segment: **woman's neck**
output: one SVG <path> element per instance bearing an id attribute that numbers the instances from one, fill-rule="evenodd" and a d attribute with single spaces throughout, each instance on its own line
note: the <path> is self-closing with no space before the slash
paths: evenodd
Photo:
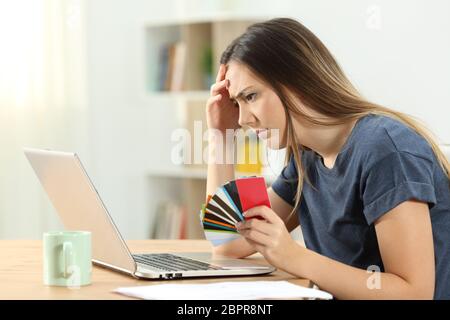
<path id="1" fill-rule="evenodd" d="M 327 164 L 332 167 L 337 156 L 349 137 L 358 119 L 356 119 L 344 124 L 328 126 L 323 126 L 310 123 L 304 120 L 302 121 L 293 121 L 298 140 L 302 145 L 311 149 L 322 157 Z"/>

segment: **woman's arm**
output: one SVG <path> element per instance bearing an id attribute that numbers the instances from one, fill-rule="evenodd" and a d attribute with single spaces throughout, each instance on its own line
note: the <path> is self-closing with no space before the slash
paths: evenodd
<path id="1" fill-rule="evenodd" d="M 435 276 L 434 253 L 432 230 L 429 209 L 426 203 L 414 201 L 406 201 L 394 208 L 378 220 L 375 225 L 379 246 L 384 266 L 385 272 L 381 273 L 373 273 L 366 270 L 355 268 L 331 259 L 300 246 L 293 241 L 289 241 L 274 213 L 268 207 L 260 207 L 249 210 L 248 215 L 263 215 L 270 223 L 253 222 L 254 218 L 243 225 L 241 231 L 272 264 L 296 276 L 310 279 L 322 289 L 332 293 L 337 299 L 432 299 L 434 294 Z"/>
<path id="2" fill-rule="evenodd" d="M 207 196 L 214 194 L 217 188 L 224 183 L 234 179 L 234 166 L 233 161 L 226 161 L 229 159 L 234 160 L 234 139 L 227 139 L 226 133 L 227 129 L 235 129 L 239 127 L 238 121 L 239 115 L 239 111 L 230 100 L 227 88 L 227 80 L 225 79 L 226 69 L 225 65 L 220 65 L 218 73 L 216 77 L 216 82 L 211 86 L 210 93 L 211 95 L 206 104 L 206 115 L 208 131 L 208 158 L 207 181 Z"/>
<path id="3" fill-rule="evenodd" d="M 233 161 L 227 161 L 228 158 L 234 159 L 234 139 L 226 139 L 226 129 L 238 128 L 238 123 L 239 111 L 229 99 L 229 95 L 226 88 L 227 82 L 225 79 L 226 67 L 221 64 L 216 79 L 216 83 L 211 86 L 211 95 L 206 105 L 206 111 L 208 130 L 208 162 L 207 177 L 206 196 L 214 194 L 218 187 L 229 181 L 234 180 L 234 166 Z M 226 255 L 236 257 L 246 256 L 255 252 L 254 248 L 243 238 L 213 248 L 213 254 Z"/>
<path id="4" fill-rule="evenodd" d="M 232 152 L 234 145 L 226 145 L 220 146 L 214 136 L 210 135 L 209 148 L 209 159 L 207 177 L 207 195 L 213 195 L 216 191 L 218 187 L 225 183 L 234 179 L 234 164 L 229 164 L 217 163 L 216 155 L 218 151 L 217 148 L 222 148 L 222 155 L 225 156 L 228 152 Z M 252 254 L 256 251 L 248 242 L 245 238 L 240 238 L 215 247 L 213 247 L 213 255 L 224 255 L 235 258 L 245 257 Z"/>
<path id="5" fill-rule="evenodd" d="M 233 154 L 234 150 L 234 142 L 229 142 L 228 144 L 219 142 L 218 140 L 222 139 L 221 135 L 217 133 L 217 137 L 213 132 L 209 136 L 209 142 L 208 147 L 209 155 L 208 159 L 207 180 L 207 184 L 206 188 L 207 192 L 207 196 L 212 195 L 216 192 L 217 188 L 222 185 L 228 181 L 234 180 L 235 175 L 234 172 L 234 164 L 228 164 L 222 160 L 226 158 L 227 154 Z M 218 160 L 218 155 L 221 155 Z"/>

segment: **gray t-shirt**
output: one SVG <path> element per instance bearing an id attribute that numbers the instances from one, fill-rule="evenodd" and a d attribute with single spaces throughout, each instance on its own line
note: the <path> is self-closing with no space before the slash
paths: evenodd
<path id="1" fill-rule="evenodd" d="M 298 214 L 306 246 L 312 250 L 342 263 L 367 270 L 376 266 L 383 272 L 384 268 L 379 249 L 374 224 L 377 219 L 404 201 L 412 199 L 428 203 L 430 211 L 434 242 L 436 279 L 434 299 L 450 299 L 450 192 L 449 181 L 426 140 L 404 124 L 389 117 L 372 114 L 359 119 L 338 155 L 333 168 L 327 168 L 318 154 L 311 150 L 305 151 L 302 157 L 302 163 L 315 190 L 305 180 Z M 293 157 L 272 186 L 273 190 L 289 204 L 293 205 L 298 177 Z"/>

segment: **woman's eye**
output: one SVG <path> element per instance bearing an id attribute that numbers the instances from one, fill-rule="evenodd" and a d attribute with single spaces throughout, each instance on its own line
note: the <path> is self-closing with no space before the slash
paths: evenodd
<path id="1" fill-rule="evenodd" d="M 245 97 L 247 102 L 250 102 L 254 100 L 256 96 L 256 93 L 253 93 L 249 94 Z"/>

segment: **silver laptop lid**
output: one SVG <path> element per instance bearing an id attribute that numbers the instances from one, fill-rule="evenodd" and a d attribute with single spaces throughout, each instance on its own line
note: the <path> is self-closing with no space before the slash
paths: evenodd
<path id="1" fill-rule="evenodd" d="M 125 243 L 79 159 L 76 153 L 72 153 L 25 148 L 24 152 L 63 223 L 67 230 L 83 230 L 92 232 L 92 257 L 94 261 L 110 266 L 128 273 L 134 274 L 136 270 L 136 265 Z"/>

